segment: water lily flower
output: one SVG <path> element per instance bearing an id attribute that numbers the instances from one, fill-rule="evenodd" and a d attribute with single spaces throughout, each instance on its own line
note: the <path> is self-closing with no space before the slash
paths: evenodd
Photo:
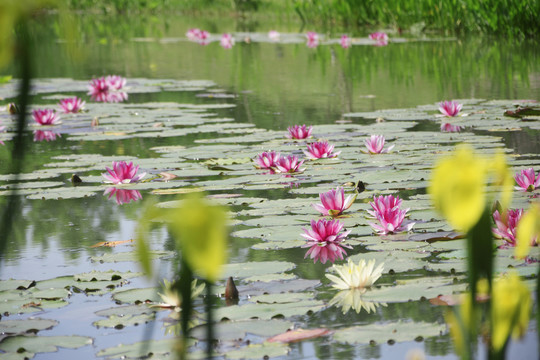
<path id="1" fill-rule="evenodd" d="M 444 115 L 448 117 L 454 117 L 458 115 L 462 108 L 462 104 L 452 100 L 453 101 L 444 101 L 439 103 L 439 111 Z"/>
<path id="2" fill-rule="evenodd" d="M 61 137 L 61 135 L 50 130 L 37 130 L 33 132 L 33 141 L 36 142 L 47 141 L 47 142 L 56 140 L 57 137 Z"/>
<path id="3" fill-rule="evenodd" d="M 195 41 L 199 40 L 200 36 L 201 30 L 197 28 L 190 28 L 186 33 L 186 37 L 191 41 Z"/>
<path id="4" fill-rule="evenodd" d="M 398 196 L 389 195 L 385 196 L 382 195 L 378 197 L 374 196 L 373 202 L 369 202 L 373 210 L 368 210 L 368 212 L 371 216 L 379 221 L 379 224 L 369 223 L 376 233 L 383 235 L 411 230 L 415 223 L 408 221 L 404 221 L 409 208 L 401 210 L 400 208 L 402 201 Z"/>
<path id="5" fill-rule="evenodd" d="M 347 231 L 340 233 L 344 225 L 337 220 L 330 220 L 322 219 L 317 221 L 313 220 L 311 222 L 311 228 L 303 228 L 304 234 L 300 234 L 308 241 L 302 248 L 308 247 L 310 248 L 306 253 L 304 259 L 308 256 L 313 259 L 315 264 L 319 260 L 324 264 L 328 260 L 333 263 L 337 258 L 342 259 L 346 253 L 343 247 L 352 248 L 351 246 L 342 244 L 342 242 L 351 231 Z"/>
<path id="6" fill-rule="evenodd" d="M 109 91 L 110 86 L 105 77 L 102 77 L 98 78 L 93 78 L 90 82 L 88 95 L 92 95 Z"/>
<path id="7" fill-rule="evenodd" d="M 288 132 L 287 138 L 292 139 L 304 139 L 310 137 L 312 132 L 313 127 L 312 126 L 306 127 L 305 123 L 304 125 L 294 125 L 290 127 L 287 128 Z"/>
<path id="8" fill-rule="evenodd" d="M 319 44 L 319 37 L 317 33 L 309 31 L 309 32 L 306 33 L 307 41 L 306 45 L 310 48 L 316 48 Z"/>
<path id="9" fill-rule="evenodd" d="M 225 49 L 231 49 L 233 46 L 235 42 L 235 41 L 231 34 L 227 33 L 226 33 L 224 34 L 223 34 L 220 41 L 220 45 Z"/>
<path id="10" fill-rule="evenodd" d="M 349 48 L 351 45 L 351 39 L 346 35 L 342 35 L 340 39 L 340 45 L 345 49 Z"/>
<path id="11" fill-rule="evenodd" d="M 453 125 L 449 123 L 442 123 L 440 128 L 442 132 L 459 132 L 464 129 L 464 126 L 457 125 Z"/>
<path id="12" fill-rule="evenodd" d="M 529 168 L 522 171 L 514 175 L 514 179 L 519 186 L 516 186 L 515 189 L 522 191 L 534 191 L 535 189 L 540 187 L 540 171 L 535 180 L 535 172 L 533 168 Z"/>
<path id="13" fill-rule="evenodd" d="M 268 32 L 268 36 L 271 41 L 276 42 L 280 40 L 280 33 L 278 31 L 272 30 Z"/>
<path id="14" fill-rule="evenodd" d="M 324 193 L 320 193 L 321 204 L 313 204 L 312 206 L 323 215 L 338 216 L 344 211 L 351 207 L 356 198 L 357 195 L 350 195 L 345 199 L 344 193 L 344 189 L 340 187 L 336 188 Z"/>
<path id="15" fill-rule="evenodd" d="M 102 175 L 107 181 L 107 183 L 119 184 L 136 183 L 146 175 L 146 173 L 137 174 L 139 166 L 134 166 L 131 161 L 129 164 L 124 161 L 118 162 L 113 162 L 113 169 L 106 167 L 108 173 L 103 173 Z"/>
<path id="16" fill-rule="evenodd" d="M 508 209 L 503 218 L 497 209 L 493 214 L 493 218 L 497 227 L 492 229 L 493 233 L 497 238 L 504 239 L 507 245 L 512 246 L 516 246 L 516 234 L 517 226 L 523 214 L 523 209 Z"/>
<path id="17" fill-rule="evenodd" d="M 380 303 L 364 299 L 362 295 L 365 291 L 357 289 L 351 289 L 349 290 L 341 290 L 330 300 L 329 305 L 330 306 L 334 305 L 342 308 L 342 313 L 346 314 L 351 308 L 357 312 L 355 313 L 360 313 L 363 308 L 367 313 L 375 312 L 377 308 L 381 305 L 385 307 L 388 305 L 385 303 Z"/>
<path id="18" fill-rule="evenodd" d="M 105 79 L 106 82 L 109 87 L 115 90 L 120 90 L 124 87 L 126 83 L 126 79 L 120 76 L 116 75 L 108 75 Z"/>
<path id="19" fill-rule="evenodd" d="M 60 123 L 60 120 L 58 116 L 54 110 L 49 109 L 45 109 L 43 110 L 39 109 L 33 111 L 33 120 L 40 125 L 54 125 Z"/>
<path id="20" fill-rule="evenodd" d="M 71 98 L 67 98 L 60 100 L 59 104 L 62 109 L 64 113 L 77 113 L 82 111 L 86 102 L 76 96 Z"/>
<path id="21" fill-rule="evenodd" d="M 179 312 L 181 306 L 182 300 L 178 292 L 174 287 L 172 282 L 169 282 L 166 278 L 163 281 L 163 293 L 157 293 L 161 298 L 163 302 L 152 306 L 169 309 Z M 197 279 L 194 279 L 191 284 L 191 298 L 194 299 L 202 293 L 205 288 L 205 283 L 197 284 Z"/>
<path id="22" fill-rule="evenodd" d="M 293 155 L 285 156 L 280 157 L 275 163 L 277 172 L 286 173 L 299 173 L 304 171 L 306 169 L 300 169 L 300 166 L 303 164 L 304 160 L 299 161 L 297 157 Z"/>
<path id="23" fill-rule="evenodd" d="M 333 265 L 332 269 L 336 271 L 339 277 L 332 274 L 326 274 L 326 277 L 333 282 L 332 286 L 339 290 L 357 289 L 365 291 L 365 289 L 370 287 L 381 277 L 384 267 L 384 263 L 379 264 L 375 269 L 375 260 L 373 259 L 367 262 L 363 259 L 360 260 L 358 264 L 356 264 L 349 258 L 347 264 L 341 265 Z"/>
<path id="24" fill-rule="evenodd" d="M 117 204 L 119 205 L 126 204 L 132 201 L 137 201 L 143 198 L 141 194 L 138 190 L 122 189 L 111 187 L 105 190 L 103 195 L 109 195 L 107 199 L 111 199 L 114 195 Z"/>
<path id="25" fill-rule="evenodd" d="M 272 151 L 270 152 L 264 152 L 260 154 L 258 154 L 254 161 L 255 163 L 255 167 L 259 169 L 263 169 L 274 170 L 276 166 L 276 164 L 280 157 L 280 153 L 279 153 Z"/>
<path id="26" fill-rule="evenodd" d="M 375 33 L 371 33 L 369 36 L 370 39 L 376 41 L 375 45 L 378 46 L 386 46 L 388 43 L 388 36 L 386 33 L 382 32 L 373 32 Z"/>
<path id="27" fill-rule="evenodd" d="M 395 145 L 393 145 L 384 150 L 383 149 L 385 143 L 385 139 L 383 135 L 371 135 L 370 138 L 365 140 L 365 145 L 367 149 L 370 154 L 375 154 L 386 153 L 390 151 L 394 148 Z"/>
<path id="28" fill-rule="evenodd" d="M 333 154 L 334 145 L 330 145 L 327 141 L 322 141 L 320 142 L 312 143 L 308 145 L 308 149 L 303 151 L 308 159 L 312 160 L 316 159 L 325 158 L 333 158 L 338 156 L 342 152 L 340 151 Z"/>

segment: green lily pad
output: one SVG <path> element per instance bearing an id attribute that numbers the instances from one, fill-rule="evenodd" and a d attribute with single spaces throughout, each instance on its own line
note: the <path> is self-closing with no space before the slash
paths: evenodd
<path id="1" fill-rule="evenodd" d="M 290 352 L 290 348 L 287 344 L 275 343 L 264 343 L 262 344 L 251 344 L 243 348 L 236 350 L 227 351 L 225 355 L 227 359 L 264 359 L 285 356 Z"/>
<path id="2" fill-rule="evenodd" d="M 392 342 L 419 341 L 431 337 L 439 336 L 446 333 L 446 325 L 444 324 L 419 322 L 421 323 L 411 322 L 396 322 L 398 323 L 380 324 L 373 324 L 358 326 L 336 330 L 333 336 L 334 340 L 338 342 L 352 345 L 376 343 L 377 344 Z"/>
<path id="3" fill-rule="evenodd" d="M 178 339 L 163 339 L 161 340 L 148 340 L 126 345 L 124 344 L 120 344 L 115 347 L 108 348 L 101 350 L 97 353 L 97 357 L 105 357 L 108 359 L 138 359 L 150 356 L 157 356 L 159 357 L 174 354 L 173 350 L 178 344 Z M 144 348 L 144 353 L 142 352 Z"/>
<path id="4" fill-rule="evenodd" d="M 46 319 L 34 318 L 36 319 L 12 320 L 2 320 L 0 323 L 0 334 L 17 334 L 31 332 L 36 332 L 42 330 L 50 329 L 58 324 L 58 322 L 54 320 Z"/>
<path id="5" fill-rule="evenodd" d="M 266 262 L 253 262 L 230 264 L 225 265 L 223 268 L 222 278 L 235 277 L 240 278 L 244 277 L 262 275 L 285 272 L 291 270 L 296 266 L 294 264 L 289 262 L 271 261 Z"/>
<path id="6" fill-rule="evenodd" d="M 247 334 L 251 334 L 263 337 L 270 337 L 284 332 L 293 327 L 294 323 L 287 321 L 276 319 L 270 320 L 257 320 L 235 321 L 228 321 L 215 323 L 214 329 L 215 339 L 222 341 L 241 340 L 245 338 Z M 191 329 L 190 336 L 200 340 L 206 340 L 206 325 L 202 325 Z"/>
<path id="7" fill-rule="evenodd" d="M 158 302 L 162 301 L 160 297 L 157 292 L 162 290 L 158 288 L 139 288 L 137 289 L 131 289 L 118 291 L 114 292 L 113 297 L 114 300 L 121 303 L 126 303 L 137 304 L 149 302 Z"/>
<path id="8" fill-rule="evenodd" d="M 318 300 L 307 300 L 300 303 L 290 303 L 254 304 L 250 304 L 230 306 L 226 308 L 219 308 L 215 313 L 215 317 L 221 320 L 225 319 L 234 320 L 247 320 L 255 318 L 263 320 L 267 320 L 278 317 L 283 317 L 287 318 L 296 315 L 304 315 L 322 310 L 325 306 L 323 302 Z"/>
<path id="9" fill-rule="evenodd" d="M 111 262 L 134 262 L 138 261 L 138 257 L 134 251 L 129 251 L 127 252 L 121 252 L 111 253 L 105 254 L 101 256 L 95 256 L 91 257 L 91 261 L 94 262 L 108 263 Z M 174 255 L 174 252 L 170 251 L 150 251 L 148 255 L 150 259 L 154 259 L 170 257 Z"/>

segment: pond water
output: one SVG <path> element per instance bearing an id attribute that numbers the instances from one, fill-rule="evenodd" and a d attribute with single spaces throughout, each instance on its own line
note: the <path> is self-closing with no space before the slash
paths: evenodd
<path id="1" fill-rule="evenodd" d="M 460 141 L 472 143 L 480 153 L 492 154 L 495 147 L 506 147 L 513 172 L 540 164 L 540 120 L 534 116 L 527 122 L 502 115 L 517 104 L 532 104 L 540 98 L 540 47 L 532 43 L 480 38 L 458 39 L 391 36 L 388 46 L 373 46 L 363 33 L 353 37 L 353 47 L 342 50 L 337 29 L 326 34 L 318 48 L 308 48 L 301 28 L 291 21 L 274 24 L 175 17 L 160 19 L 104 19 L 100 25 L 91 17 L 80 20 L 84 40 L 76 44 L 77 59 L 69 57 L 65 41 L 57 41 L 53 20 L 34 25 L 38 40 L 33 48 L 36 79 L 34 108 L 55 108 L 59 99 L 72 94 L 87 100 L 87 113 L 63 116 L 63 123 L 48 129 L 60 135 L 52 141 L 35 141 L 35 125 L 28 130 L 20 198 L 22 209 L 13 219 L 14 232 L 1 258 L 0 278 L 29 281 L 1 284 L 2 321 L 35 318 L 57 320 L 49 330 L 40 330 L 38 339 L 48 336 L 82 335 L 80 347 L 36 354 L 34 359 L 115 358 L 126 355 L 115 347 L 150 339 L 171 339 L 177 331 L 166 310 L 153 315 L 141 304 L 132 319 L 117 309 L 107 316 L 103 311 L 157 297 L 136 290 L 157 285 L 136 273 L 141 270 L 130 255 L 133 244 L 128 241 L 111 248 L 93 246 L 100 243 L 132 240 L 144 205 L 154 200 L 166 206 L 188 187 L 202 188 L 235 214 L 228 252 L 230 265 L 225 275 L 234 275 L 241 292 L 239 310 L 226 307 L 223 298 L 215 299 L 219 315 L 242 323 L 235 331 L 223 324 L 218 351 L 230 358 L 278 357 L 288 353 L 289 358 L 402 358 L 410 350 L 421 349 L 429 359 L 457 359 L 444 320 L 445 307 L 432 305 L 426 298 L 465 290 L 464 240 L 426 242 L 413 236 L 453 230 L 433 210 L 424 191 L 434 161 Z M 319 193 L 359 179 L 368 184 L 343 219 L 353 250 L 346 250 L 355 260 L 375 258 L 387 265 L 372 298 L 363 299 L 375 308 L 343 311 L 341 307 L 328 305 L 336 293 L 325 276 L 331 266 L 305 259 L 300 235 L 311 219 L 320 218 L 310 204 L 317 202 Z M 306 141 L 286 140 L 287 127 L 296 124 L 314 125 L 314 139 L 325 138 L 342 151 L 337 160 L 327 159 L 304 163 L 305 173 L 288 178 L 254 169 L 251 159 L 263 151 L 274 150 L 303 157 Z M 365 215 L 373 195 L 399 194 L 417 224 L 408 235 L 374 236 Z M 105 195 L 102 173 L 117 160 L 130 160 L 155 179 L 126 189 L 140 192 L 142 200 L 121 204 Z M 127 78 L 128 101 L 117 103 L 94 103 L 86 93 L 90 78 L 114 73 Z M 256 345 L 292 326 L 308 329 L 326 327 L 335 331 L 334 335 L 289 345 L 248 349 L 247 340 Z M 162 227 L 153 231 L 149 241 L 156 254 L 160 278 L 171 279 L 178 262 L 171 235 Z M 0 118 L 9 131 L 1 135 L 6 144 L 0 148 L 0 204 L 5 205 L 14 182 L 8 171 L 14 120 L 3 109 Z M 440 133 L 436 102 L 459 98 L 469 116 L 456 121 L 466 129 L 460 133 Z M 217 34 L 206 47 L 186 40 L 185 33 L 192 26 L 207 29 L 213 34 L 232 32 L 237 40 L 232 49 L 222 49 Z M 537 325 L 533 320 L 525 338 L 509 347 L 509 359 L 538 353 Z M 373 134 L 383 134 L 394 147 L 393 152 L 371 156 L 363 153 L 364 139 Z M 520 263 L 501 249 L 497 273 L 513 265 L 533 284 L 539 267 Z M 14 100 L 16 82 L 0 85 L 0 107 Z M 531 199 L 524 193 L 514 193 L 513 207 L 527 208 Z M 266 33 L 273 28 L 283 33 L 279 42 L 270 42 Z M 71 187 L 70 176 L 76 172 L 84 181 L 79 187 Z M 271 295 L 287 292 L 285 297 L 250 299 L 267 291 Z M 176 175 L 170 182 L 157 181 L 162 171 Z M 96 283 L 82 274 L 96 271 Z M 65 346 L 65 340 L 53 339 L 51 345 Z M 122 316 L 123 320 L 104 322 L 108 317 Z M 395 330 L 400 334 L 397 341 L 387 334 Z M 259 320 L 250 320 L 249 305 Z M 28 357 L 33 345 L 24 342 Z M 90 126 L 93 118 L 99 118 L 99 126 Z M 224 292 L 222 280 L 215 292 Z M 169 359 L 155 347 L 152 352 Z M 11 359 L 23 358 L 10 352 Z M 41 305 L 27 306 L 32 300 Z M 201 300 L 195 310 L 202 311 Z"/>

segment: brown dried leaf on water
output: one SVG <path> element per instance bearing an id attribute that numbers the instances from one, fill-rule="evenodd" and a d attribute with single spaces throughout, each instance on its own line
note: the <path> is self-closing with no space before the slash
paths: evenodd
<path id="1" fill-rule="evenodd" d="M 299 329 L 287 331 L 287 332 L 277 335 L 267 339 L 267 342 L 276 342 L 287 343 L 303 341 L 303 340 L 316 338 L 328 335 L 332 332 L 329 329 L 321 328 L 306 330 L 299 328 Z"/>
<path id="2" fill-rule="evenodd" d="M 460 298 L 459 296 L 451 295 L 440 295 L 436 297 L 429 299 L 429 301 L 432 305 L 441 306 L 452 306 L 461 304 Z"/>
<path id="3" fill-rule="evenodd" d="M 118 245 L 129 243 L 133 243 L 133 239 L 129 239 L 131 240 L 110 241 L 101 242 L 91 246 L 91 248 L 102 247 L 114 247 Z"/>
<path id="4" fill-rule="evenodd" d="M 162 181 L 169 181 L 174 179 L 178 177 L 177 176 L 173 174 L 165 172 L 162 172 L 158 174 L 161 178 Z"/>

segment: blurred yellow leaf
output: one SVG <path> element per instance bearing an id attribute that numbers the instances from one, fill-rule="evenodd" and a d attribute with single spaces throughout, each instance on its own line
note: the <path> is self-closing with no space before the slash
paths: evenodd
<path id="1" fill-rule="evenodd" d="M 537 244 L 540 239 L 540 203 L 536 203 L 531 205 L 530 209 L 523 215 L 518 224 L 516 232 L 516 241 L 515 254 L 517 258 L 523 258 L 527 256 L 529 252 L 531 244 L 534 240 Z"/>
<path id="2" fill-rule="evenodd" d="M 213 204 L 208 200 L 199 195 L 195 195 L 182 200 L 180 208 L 174 209 L 170 209 L 167 213 L 167 219 L 169 223 L 169 228 L 175 238 L 182 255 L 186 262 L 196 274 L 210 281 L 216 281 L 220 276 L 222 267 L 226 260 L 227 251 L 226 247 L 227 233 L 227 214 L 223 207 Z"/>
<path id="3" fill-rule="evenodd" d="M 492 329 L 491 330 L 491 344 L 496 353 L 502 350 L 510 334 L 515 338 L 521 337 L 526 333 L 529 321 L 529 316 L 531 308 L 531 297 L 529 289 L 520 279 L 519 275 L 513 272 L 506 276 L 498 279 L 494 282 L 492 295 L 491 314 Z"/>

